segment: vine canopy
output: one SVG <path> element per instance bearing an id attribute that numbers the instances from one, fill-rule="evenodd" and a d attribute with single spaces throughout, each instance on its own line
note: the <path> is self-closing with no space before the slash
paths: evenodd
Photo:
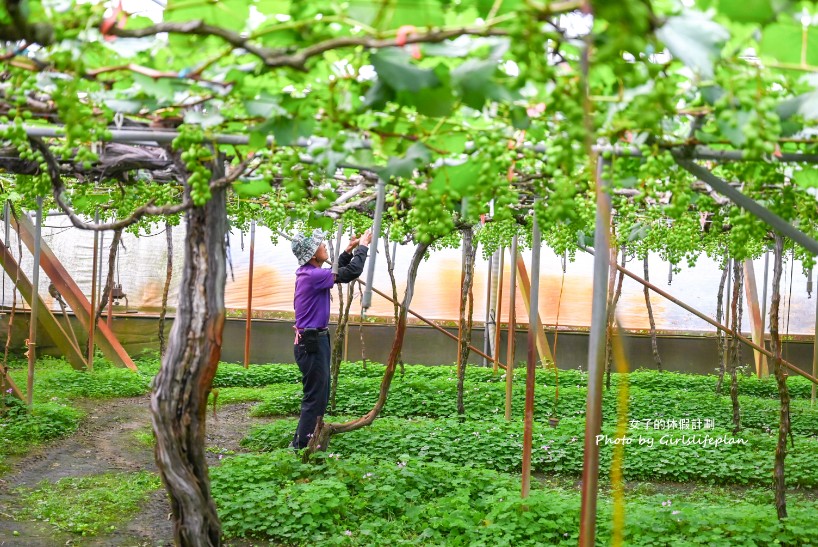
<path id="1" fill-rule="evenodd" d="M 707 166 L 814 239 L 818 231 L 818 170 L 804 163 L 778 161 L 782 154 L 814 154 L 818 103 L 818 9 L 814 3 L 779 0 L 627 0 L 619 1 L 428 0 L 317 2 L 274 0 L 148 0 L 141 1 L 5 0 L 0 7 L 0 125 L 0 168 L 5 198 L 29 207 L 34 196 L 49 196 L 79 219 L 100 211 L 104 221 L 149 231 L 152 214 L 177 215 L 208 200 L 214 185 L 233 185 L 228 207 L 233 223 L 242 226 L 254 218 L 279 231 L 299 221 L 328 229 L 339 217 L 360 225 L 371 214 L 377 177 L 388 181 L 386 223 L 393 238 L 430 242 L 490 214 L 494 221 L 481 237 L 489 244 L 500 245 L 530 224 L 529 211 L 538 195 L 537 213 L 549 245 L 559 252 L 574 249 L 593 228 L 594 145 L 622 144 L 638 148 L 642 157 L 612 159 L 611 180 L 620 242 L 643 252 L 658 250 L 675 263 L 703 251 L 752 257 L 768 245 L 768 227 L 717 195 L 674 161 L 703 145 L 712 150 L 739 150 L 744 161 Z M 111 143 L 120 129 L 174 133 L 173 144 Z M 212 181 L 210 164 L 219 156 L 231 164 L 227 177 Z M 56 127 L 61 138 L 31 139 L 31 127 Z M 243 137 L 227 144 L 215 135 Z"/>

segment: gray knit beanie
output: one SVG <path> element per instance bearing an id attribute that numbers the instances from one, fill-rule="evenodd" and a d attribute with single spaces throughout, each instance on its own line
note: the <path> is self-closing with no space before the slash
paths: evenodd
<path id="1" fill-rule="evenodd" d="M 315 229 L 311 235 L 297 234 L 293 237 L 291 245 L 292 250 L 300 266 L 306 264 L 313 257 L 326 236 L 320 229 Z"/>

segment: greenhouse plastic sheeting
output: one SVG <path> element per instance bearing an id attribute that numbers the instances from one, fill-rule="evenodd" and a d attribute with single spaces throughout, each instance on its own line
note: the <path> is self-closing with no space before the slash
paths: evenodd
<path id="1" fill-rule="evenodd" d="M 568 261 L 564 276 L 560 257 L 543 248 L 541 267 L 539 308 L 546 326 L 586 327 L 590 324 L 593 256 L 578 252 L 574 262 Z M 152 233 L 139 236 L 123 234 L 116 276 L 128 298 L 129 309 L 147 313 L 159 312 L 166 273 L 167 247 L 164 225 L 159 225 Z M 273 243 L 269 229 L 258 227 L 256 233 L 252 307 L 254 311 L 292 311 L 294 275 L 297 264 L 286 238 Z M 461 250 L 444 249 L 432 252 L 419 268 L 412 310 L 432 320 L 456 320 L 458 316 L 461 269 Z M 683 266 L 668 287 L 669 264 L 652 255 L 650 275 L 652 282 L 703 313 L 715 317 L 716 297 L 721 271 L 715 262 L 702 256 L 694 267 Z M 93 257 L 93 232 L 73 228 L 64 216 L 54 215 L 44 219 L 43 240 L 56 254 L 86 295 L 90 294 Z M 792 271 L 788 262 L 782 281 L 782 333 L 805 335 L 814 333 L 815 303 L 806 294 L 806 277 L 799 262 Z M 245 310 L 247 305 L 250 235 L 234 231 L 230 235 L 230 244 L 225 299 L 227 309 Z M 713 332 L 712 327 L 659 296 L 652 293 L 651 300 L 657 328 L 661 330 Z M 649 329 L 642 285 L 626 277 L 617 312 L 624 328 Z M 484 320 L 488 263 L 478 250 L 473 291 L 475 321 Z M 169 298 L 169 309 L 175 307 L 183 261 L 185 229 L 182 225 L 173 228 L 173 275 Z M 406 270 L 413 251 L 412 246 L 398 246 L 395 270 L 399 294 L 402 298 Z M 380 244 L 374 286 L 383 292 L 392 294 L 382 246 Z M 374 294 L 369 316 L 393 317 L 393 304 Z M 107 274 L 107 260 L 113 232 L 104 232 L 100 238 L 102 280 Z M 48 293 L 49 278 L 40 270 L 40 295 L 53 310 L 60 307 Z M 500 319 L 506 322 L 508 315 L 509 258 L 506 250 L 503 307 Z M 763 259 L 754 262 L 759 298 L 763 295 L 764 263 Z M 2 290 L 3 306 L 12 304 L 12 281 L 4 275 Z M 517 322 L 526 323 L 528 319 L 522 297 L 517 297 Z M 31 279 L 32 255 L 23 247 L 23 269 Z M 634 260 L 625 266 L 641 277 L 643 272 L 641 260 Z M 13 255 L 19 258 L 16 236 L 12 229 L 10 245 Z M 351 313 L 360 313 L 360 295 L 357 287 Z M 743 330 L 749 330 L 748 312 L 745 305 Z M 530 271 L 530 251 L 522 254 Z M 337 310 L 337 292 L 333 291 L 333 311 Z"/>

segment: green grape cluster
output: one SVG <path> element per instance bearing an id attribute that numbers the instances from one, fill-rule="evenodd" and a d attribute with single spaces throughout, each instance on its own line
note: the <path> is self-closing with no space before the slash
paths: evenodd
<path id="1" fill-rule="evenodd" d="M 454 220 L 446 204 L 446 197 L 439 192 L 426 189 L 418 189 L 412 207 L 407 216 L 407 222 L 414 227 L 417 241 L 422 243 L 429 244 L 434 240 L 450 233 L 454 230 Z"/>
<path id="2" fill-rule="evenodd" d="M 271 161 L 273 165 L 271 173 L 272 177 L 280 177 L 283 185 L 280 197 L 289 204 L 295 217 L 307 218 L 316 208 L 317 203 L 322 206 L 324 210 L 331 204 L 332 191 L 323 196 L 318 192 L 318 203 L 312 193 L 313 182 L 325 180 L 321 167 L 302 162 L 296 149 L 291 147 L 275 149 Z"/>
<path id="3" fill-rule="evenodd" d="M 53 12 L 53 18 L 52 23 L 55 42 L 59 43 L 65 40 L 76 40 L 82 32 L 87 31 L 88 28 L 98 27 L 104 15 L 104 11 L 106 7 L 104 3 L 87 3 L 71 2 L 71 9 L 59 12 Z M 61 70 L 67 68 L 64 64 L 57 67 Z"/>
<path id="4" fill-rule="evenodd" d="M 349 232 L 350 231 L 356 235 L 360 235 L 366 230 L 372 227 L 373 219 L 366 215 L 354 210 L 350 210 L 345 212 L 341 218 L 345 231 Z M 382 233 L 389 233 L 393 235 L 388 222 L 387 223 L 385 217 L 382 221 L 381 230 Z"/>
<path id="5" fill-rule="evenodd" d="M 717 121 L 724 127 L 729 139 L 744 150 L 746 159 L 761 159 L 774 153 L 782 131 L 780 118 L 776 111 L 779 102 L 774 93 L 768 90 L 774 89 L 770 82 L 766 82 L 761 68 L 752 71 L 738 72 L 721 72 L 717 80 L 725 88 L 725 92 L 714 104 Z M 733 135 L 737 130 L 740 134 Z"/>
<path id="6" fill-rule="evenodd" d="M 500 248 L 506 248 L 510 247 L 514 236 L 520 234 L 522 228 L 513 220 L 498 220 L 496 218 L 492 221 L 487 223 L 475 234 L 475 244 L 482 248 L 483 257 L 487 259 L 495 253 Z"/>
<path id="7" fill-rule="evenodd" d="M 281 197 L 281 190 L 273 191 L 267 204 L 258 208 L 249 208 L 247 215 L 250 219 L 255 219 L 262 225 L 270 229 L 273 235 L 273 242 L 277 241 L 279 233 L 288 232 L 291 220 L 290 211 L 287 206 L 286 200 Z M 254 204 L 247 204 L 249 206 Z"/>
<path id="8" fill-rule="evenodd" d="M 594 230 L 596 209 L 595 198 L 592 191 L 588 190 L 576 194 L 573 198 L 574 206 L 572 214 L 568 217 L 556 218 L 548 210 L 552 207 L 547 201 L 539 204 L 536 209 L 537 217 L 541 232 L 543 242 L 557 254 L 562 255 L 567 253 L 572 261 L 580 243 L 580 234 L 593 234 Z M 590 244 L 587 240 L 585 244 Z"/>
<path id="9" fill-rule="evenodd" d="M 211 198 L 210 181 L 213 173 L 204 165 L 214 159 L 214 152 L 204 144 L 204 132 L 200 126 L 187 124 L 180 126 L 178 136 L 172 141 L 173 150 L 182 150 L 181 158 L 190 174 L 187 183 L 190 189 L 190 196 L 194 206 L 203 206 Z"/>
<path id="10" fill-rule="evenodd" d="M 510 54 L 517 64 L 519 72 L 517 79 L 516 87 L 524 87 L 528 81 L 546 82 L 552 79 L 555 71 L 555 67 L 549 64 L 547 52 L 549 43 L 560 41 L 562 37 L 550 27 L 540 20 L 535 10 L 522 10 L 519 17 L 509 22 L 508 26 L 511 48 Z"/>
<path id="11" fill-rule="evenodd" d="M 551 120 L 551 133 L 561 140 L 562 150 L 558 153 L 550 148 L 559 143 L 553 141 L 547 152 L 554 154 L 563 161 L 563 165 L 568 166 L 570 162 L 567 155 L 575 152 L 572 143 L 578 143 L 581 147 L 584 143 L 586 134 L 584 126 L 583 92 L 579 81 L 576 77 L 563 75 L 556 79 L 555 84 L 546 101 L 548 112 L 560 112 L 560 117 L 553 116 Z"/>
<path id="12" fill-rule="evenodd" d="M 80 92 L 78 78 L 70 78 L 56 81 L 56 92 L 51 95 L 64 126 L 65 135 L 62 140 L 51 148 L 56 157 L 81 165 L 84 170 L 90 170 L 94 163 L 98 161 L 98 156 L 90 147 L 92 143 L 103 141 L 111 139 L 111 133 L 107 128 L 107 120 L 94 114 L 93 108 L 78 99 Z"/>
<path id="13" fill-rule="evenodd" d="M 627 131 L 646 132 L 660 139 L 665 132 L 665 121 L 676 114 L 678 97 L 677 96 L 678 82 L 673 78 L 665 75 L 652 79 L 649 89 L 636 95 L 625 108 L 620 109 L 612 120 L 611 131 L 617 134 Z"/>

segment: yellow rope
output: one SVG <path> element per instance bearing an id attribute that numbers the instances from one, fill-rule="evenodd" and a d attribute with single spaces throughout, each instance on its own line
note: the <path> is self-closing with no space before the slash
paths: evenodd
<path id="1" fill-rule="evenodd" d="M 622 342 L 620 324 L 615 319 L 615 329 L 612 339 L 612 346 L 613 360 L 616 370 L 619 374 L 617 408 L 617 415 L 616 438 L 623 438 L 627 435 L 629 391 L 628 375 L 629 369 Z M 612 546 L 618 546 L 623 545 L 625 522 L 625 504 L 623 474 L 622 469 L 624 457 L 625 443 L 616 443 L 614 447 L 611 474 L 611 482 L 613 502 L 613 515 Z"/>

